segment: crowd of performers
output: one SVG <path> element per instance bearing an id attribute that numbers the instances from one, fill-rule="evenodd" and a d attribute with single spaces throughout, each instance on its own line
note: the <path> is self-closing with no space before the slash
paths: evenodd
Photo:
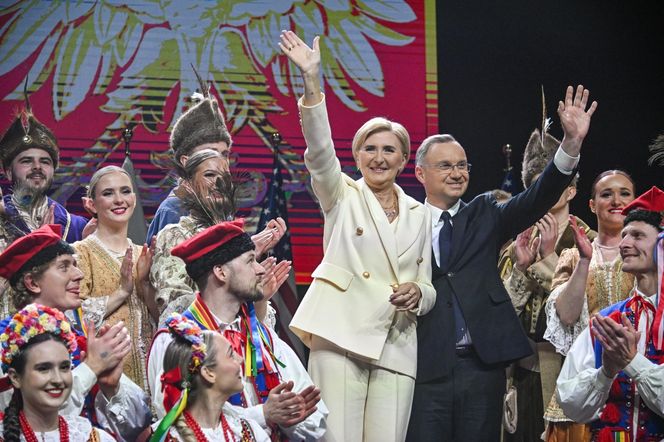
<path id="1" fill-rule="evenodd" d="M 362 176 L 358 181 L 343 173 L 336 154 L 321 83 L 319 38 L 310 47 L 291 31 L 282 32 L 279 47 L 301 74 L 305 92 L 298 102 L 306 149 L 304 158 L 324 219 L 324 255 L 289 327 L 309 347 L 308 367 L 274 331 L 276 317 L 269 301 L 291 272 L 291 263 L 266 256 L 288 229 L 281 218 L 269 221 L 265 229 L 251 237 L 235 214 L 235 183 L 227 163 L 232 141 L 217 101 L 201 83 L 202 96 L 174 123 L 169 141 L 179 182 L 157 211 L 144 244 L 133 244 L 126 234 L 137 196 L 128 172 L 113 165 L 94 172 L 83 201 L 91 220 L 72 214 L 47 196 L 60 155 L 55 135 L 32 114 L 28 101 L 0 141 L 0 164 L 12 187 L 0 206 L 0 342 L 2 371 L 0 381 L 0 441 L 271 441 L 282 440 L 375 441 L 664 441 L 664 303 L 659 301 L 664 287 L 664 192 L 655 187 L 637 198 L 634 179 L 626 172 L 613 169 L 599 174 L 589 190 L 591 211 L 597 216 L 597 232 L 568 211 L 576 192 L 581 147 L 597 105 L 582 86 L 568 88 L 557 109 L 564 136 L 560 142 L 545 127 L 532 133 L 524 154 L 522 177 L 526 191 L 502 200 L 490 191 L 464 203 L 471 168 L 462 145 L 447 133 L 426 138 L 416 151 L 415 174 L 427 193 L 424 205 L 406 194 L 395 182 L 410 160 L 411 140 L 402 124 L 376 117 L 361 125 L 352 142 L 352 155 Z"/>

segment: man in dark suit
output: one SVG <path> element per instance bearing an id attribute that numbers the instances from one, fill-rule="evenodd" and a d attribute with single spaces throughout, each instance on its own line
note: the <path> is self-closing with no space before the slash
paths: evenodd
<path id="1" fill-rule="evenodd" d="M 451 135 L 437 135 L 427 138 L 418 149 L 416 159 L 416 177 L 424 185 L 427 197 L 426 204 L 432 214 L 432 242 L 434 254 L 432 280 L 437 292 L 436 304 L 430 313 L 418 319 L 418 370 L 407 441 L 500 441 L 500 434 L 503 396 L 505 391 L 505 365 L 532 353 L 499 275 L 497 267 L 498 254 L 502 244 L 541 218 L 556 202 L 573 177 L 578 163 L 581 144 L 588 131 L 591 117 L 597 106 L 596 101 L 586 110 L 589 92 L 579 85 L 576 92 L 569 86 L 564 101 L 559 102 L 558 112 L 564 132 L 564 138 L 555 156 L 538 179 L 528 189 L 503 203 L 498 203 L 491 193 L 480 195 L 467 204 L 460 199 L 467 189 L 470 167 L 463 147 Z"/>

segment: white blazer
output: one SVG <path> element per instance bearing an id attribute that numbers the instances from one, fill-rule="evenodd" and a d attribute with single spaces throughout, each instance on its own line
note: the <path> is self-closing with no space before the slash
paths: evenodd
<path id="1" fill-rule="evenodd" d="M 362 179 L 356 181 L 342 173 L 340 163 L 335 153 L 324 99 L 317 106 L 309 107 L 299 104 L 303 131 L 307 145 L 304 157 L 306 165 L 312 177 L 312 186 L 324 214 L 324 258 L 312 275 L 313 281 L 289 326 L 309 347 L 312 335 L 316 335 L 379 366 L 410 376 L 415 377 L 417 356 L 416 316 L 426 314 L 434 306 L 436 293 L 431 283 L 431 230 L 430 213 L 423 205 L 406 194 L 396 185 L 400 213 L 395 225 L 390 224 L 374 194 Z M 398 312 L 389 301 L 394 286 L 406 282 L 414 282 L 419 286 L 422 296 L 417 308 L 408 312 Z"/>

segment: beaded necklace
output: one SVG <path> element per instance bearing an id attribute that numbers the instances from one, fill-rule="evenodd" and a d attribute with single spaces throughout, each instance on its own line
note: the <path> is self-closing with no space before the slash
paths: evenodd
<path id="1" fill-rule="evenodd" d="M 183 414 L 186 423 L 192 430 L 196 438 L 197 442 L 208 442 L 208 440 L 199 424 L 197 423 L 189 413 L 185 411 Z M 224 438 L 225 442 L 235 442 L 235 438 L 225 417 L 222 413 L 221 415 L 221 421 Z"/>
<path id="2" fill-rule="evenodd" d="M 19 411 L 19 421 L 21 428 L 21 430 L 27 442 L 39 442 L 36 435 L 34 431 L 27 420 L 23 411 Z M 58 416 L 58 427 L 60 439 L 60 442 L 69 442 L 69 434 L 68 425 L 66 421 L 62 416 Z"/>

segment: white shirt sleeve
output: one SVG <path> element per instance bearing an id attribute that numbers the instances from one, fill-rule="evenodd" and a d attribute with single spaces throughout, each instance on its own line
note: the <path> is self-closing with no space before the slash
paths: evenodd
<path id="1" fill-rule="evenodd" d="M 152 401 L 152 405 L 154 409 L 158 419 L 162 419 L 166 415 L 163 403 L 163 394 L 161 390 L 161 383 L 160 378 L 163 372 L 163 361 L 166 350 L 172 339 L 170 333 L 161 333 L 156 336 L 153 342 L 150 350 L 147 365 L 147 369 L 148 385 L 150 389 Z"/>
<path id="2" fill-rule="evenodd" d="M 568 155 L 560 146 L 557 150 L 553 161 L 558 170 L 562 173 L 567 175 L 571 175 L 574 170 L 577 166 L 580 160 L 580 156 L 575 156 L 575 157 Z"/>
<path id="3" fill-rule="evenodd" d="M 120 379 L 118 392 L 108 400 L 100 390 L 95 399 L 95 409 L 99 423 L 102 427 L 110 429 L 118 438 L 118 440 L 130 442 L 136 440 L 138 436 L 146 427 L 150 425 L 151 419 L 150 401 L 146 393 L 136 384 L 123 374 Z"/>
<path id="4" fill-rule="evenodd" d="M 281 376 L 283 381 L 294 381 L 294 386 L 293 391 L 298 393 L 309 386 L 314 384 L 300 360 L 292 349 L 275 334 L 271 332 L 274 344 L 274 349 L 275 355 L 287 366 L 280 369 Z M 282 427 L 281 429 L 289 440 L 312 441 L 321 439 L 326 430 L 326 418 L 329 412 L 321 398 L 317 406 L 317 410 L 310 416 L 301 423 L 288 427 Z"/>
<path id="5" fill-rule="evenodd" d="M 627 366 L 623 371 L 636 382 L 638 392 L 640 397 L 652 411 L 653 411 L 664 418 L 664 365 L 657 365 L 648 359 L 643 355 L 638 352 L 635 357 Z"/>
<path id="6" fill-rule="evenodd" d="M 570 349 L 568 353 L 558 378 L 556 392 L 559 403 L 566 416 L 576 422 L 584 423 L 597 419 L 602 408 L 607 400 L 613 379 L 605 376 L 603 370 L 595 368 L 595 356 L 588 327 L 579 336 Z"/>

